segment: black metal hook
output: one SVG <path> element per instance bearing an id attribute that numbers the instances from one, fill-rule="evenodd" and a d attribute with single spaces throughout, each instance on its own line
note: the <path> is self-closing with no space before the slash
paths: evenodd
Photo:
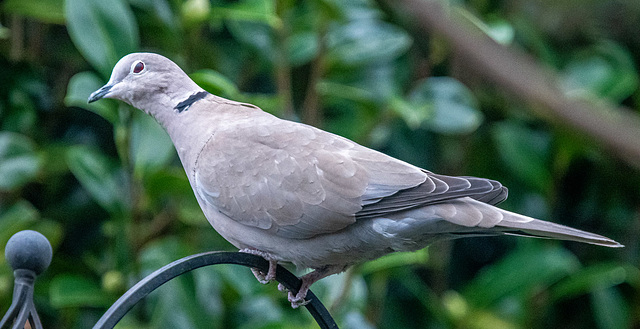
<path id="1" fill-rule="evenodd" d="M 111 306 L 92 329 L 112 329 L 136 303 L 153 291 L 165 283 L 185 273 L 201 267 L 220 264 L 233 264 L 256 268 L 266 273 L 269 265 L 268 261 L 259 256 L 240 252 L 206 252 L 185 257 L 169 264 L 150 274 L 131 288 Z M 305 298 L 311 301 L 306 306 L 308 310 L 322 329 L 338 329 L 337 325 L 328 311 L 315 295 L 310 290 Z M 292 273 L 278 264 L 276 272 L 276 280 L 294 293 L 298 291 L 303 282 Z"/>

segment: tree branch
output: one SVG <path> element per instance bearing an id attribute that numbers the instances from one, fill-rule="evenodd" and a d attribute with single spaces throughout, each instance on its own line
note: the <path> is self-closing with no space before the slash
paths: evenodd
<path id="1" fill-rule="evenodd" d="M 635 167 L 640 169 L 640 118 L 629 110 L 622 108 L 608 108 L 567 98 L 558 86 L 557 74 L 546 69 L 521 53 L 501 46 L 485 35 L 478 33 L 451 18 L 439 1 L 403 0 L 378 0 L 383 8 L 388 8 L 417 39 L 426 33 L 436 33 L 444 37 L 466 60 L 482 74 L 505 89 L 523 99 L 536 105 L 532 108 L 539 116 L 566 124 L 590 136 L 605 146 L 611 151 Z"/>

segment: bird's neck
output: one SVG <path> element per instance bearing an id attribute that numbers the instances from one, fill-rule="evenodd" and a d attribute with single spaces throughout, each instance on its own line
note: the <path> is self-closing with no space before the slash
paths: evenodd
<path id="1" fill-rule="evenodd" d="M 150 97 L 138 99 L 132 99 L 130 104 L 152 116 L 166 129 L 174 121 L 180 113 L 188 109 L 194 102 L 199 100 L 208 94 L 206 91 L 189 79 L 184 79 L 187 80 L 180 83 L 174 83 L 174 88 L 168 88 L 154 93 L 154 97 Z"/>
<path id="2" fill-rule="evenodd" d="M 211 95 L 195 84 L 187 88 L 175 89 L 171 94 L 164 92 L 155 93 L 154 99 L 144 102 L 140 102 L 132 105 L 142 110 L 153 117 L 165 130 L 171 138 L 181 160 L 185 168 L 189 168 L 195 160 L 190 157 L 197 153 L 195 149 L 201 147 L 205 140 L 212 132 L 214 125 L 207 124 L 213 117 L 214 111 L 202 111 L 202 108 L 197 106 L 206 97 Z"/>

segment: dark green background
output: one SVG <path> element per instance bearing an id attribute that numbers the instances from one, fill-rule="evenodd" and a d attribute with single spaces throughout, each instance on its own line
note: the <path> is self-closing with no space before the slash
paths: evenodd
<path id="1" fill-rule="evenodd" d="M 536 116 L 536 107 L 505 91 L 475 69 L 442 35 L 413 31 L 373 1 L 170 0 L 5 0 L 0 6 L 0 247 L 18 230 L 35 229 L 46 235 L 54 246 L 54 262 L 36 283 L 36 303 L 46 328 L 90 328 L 111 303 L 144 275 L 182 256 L 207 250 L 234 250 L 208 224 L 199 209 L 169 139 L 150 117 L 113 99 L 86 105 L 88 95 L 107 81 L 115 61 L 131 51 L 153 51 L 172 58 L 204 88 L 220 96 L 253 103 L 281 117 L 307 122 L 430 170 L 445 174 L 482 176 L 499 180 L 511 189 L 503 208 L 606 235 L 628 246 L 620 250 L 575 243 L 507 237 L 471 239 L 439 243 L 417 253 L 393 255 L 318 282 L 313 287 L 343 328 L 586 328 L 614 329 L 640 327 L 640 200 L 638 167 L 603 146 L 597 139 L 558 120 Z M 469 0 L 448 2 L 447 11 L 480 34 L 487 34 L 503 45 L 527 53 L 542 66 L 556 73 L 565 96 L 618 111 L 639 112 L 640 4 L 636 1 Z M 305 310 L 292 310 L 275 285 L 258 285 L 248 269 L 229 265 L 198 270 L 157 291 L 123 321 L 119 328 L 315 328 Z M 13 277 L 1 254 L 0 263 L 0 311 L 10 306 Z"/>

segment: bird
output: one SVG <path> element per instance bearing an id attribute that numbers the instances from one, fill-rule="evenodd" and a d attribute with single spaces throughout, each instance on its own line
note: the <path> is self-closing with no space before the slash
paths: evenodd
<path id="1" fill-rule="evenodd" d="M 288 292 L 288 299 L 294 309 L 309 302 L 305 298 L 310 286 L 322 278 L 344 271 L 350 266 L 372 260 L 391 253 L 419 250 L 436 241 L 467 237 L 509 235 L 567 240 L 609 247 L 623 247 L 618 242 L 600 235 L 514 213 L 497 207 L 508 195 L 508 189 L 496 180 L 467 176 L 452 176 L 437 174 L 361 145 L 344 137 L 302 123 L 281 119 L 251 104 L 229 100 L 209 93 L 199 86 L 176 64 L 164 56 L 153 53 L 131 53 L 121 58 L 114 67 L 108 82 L 89 96 L 88 103 L 104 98 L 120 100 L 151 115 L 166 130 L 174 145 L 199 205 L 208 221 L 219 234 L 241 251 L 263 256 L 270 264 L 267 274 L 252 268 L 253 273 L 260 282 L 267 283 L 275 279 L 275 270 L 278 263 L 292 263 L 298 268 L 312 270 L 301 277 L 302 285 L 297 293 Z"/>

